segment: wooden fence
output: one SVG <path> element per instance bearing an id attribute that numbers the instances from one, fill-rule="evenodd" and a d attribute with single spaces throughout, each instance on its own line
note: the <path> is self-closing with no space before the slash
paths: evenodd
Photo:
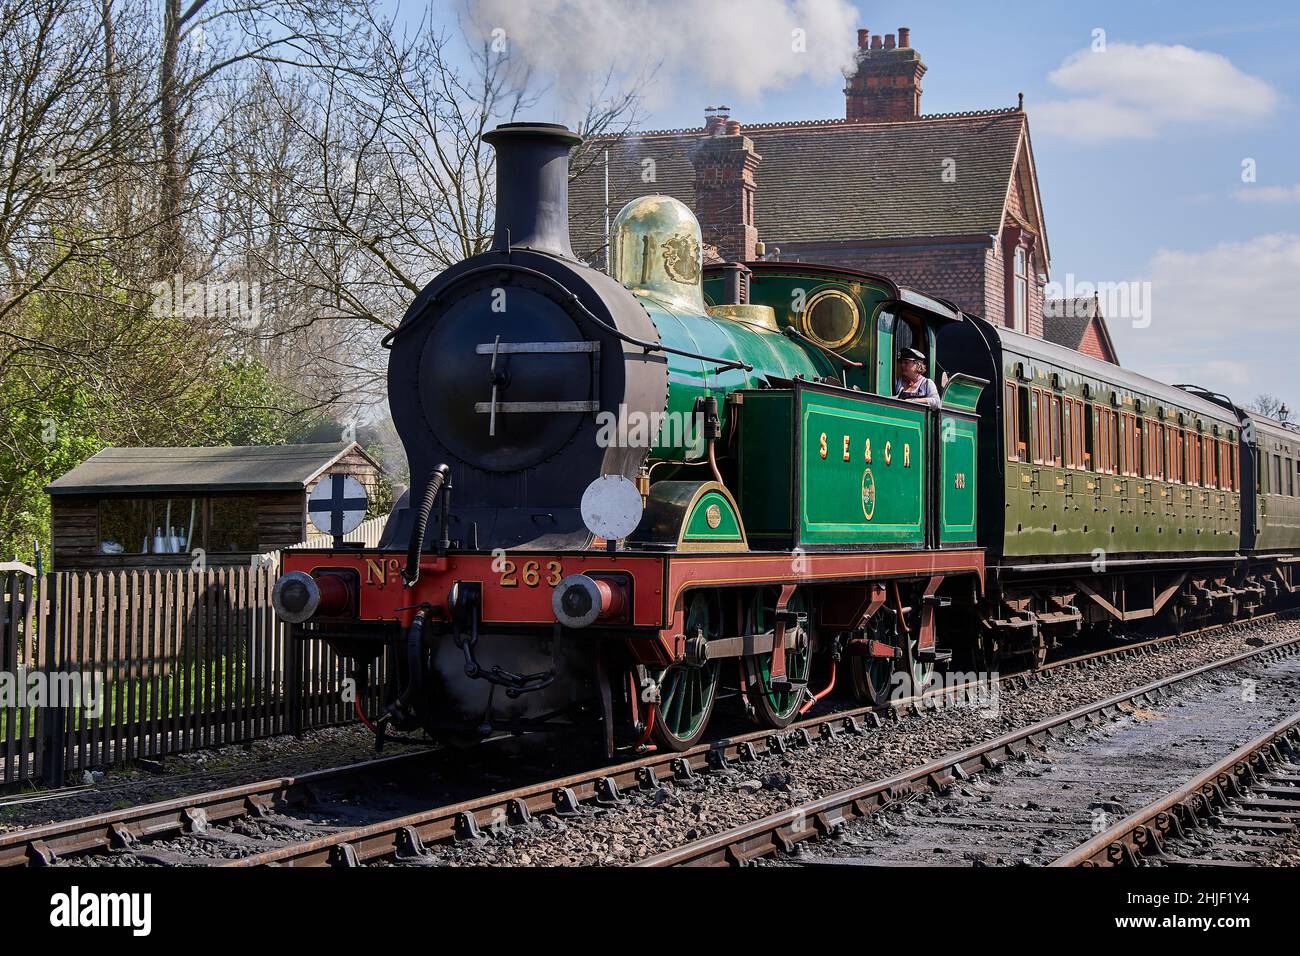
<path id="1" fill-rule="evenodd" d="M 357 528 L 342 537 L 345 542 L 362 545 L 367 548 L 377 547 L 388 519 L 388 515 L 379 515 L 363 521 Z M 329 547 L 332 541 L 331 536 L 314 530 L 308 533 L 304 541 L 288 546 L 288 550 L 325 547 Z"/>
<path id="2" fill-rule="evenodd" d="M 276 559 L 258 566 L 202 570 L 154 570 L 52 573 L 36 576 L 18 571 L 0 573 L 4 599 L 0 622 L 0 785 L 37 781 L 59 786 L 68 774 L 116 763 L 334 725 L 354 720 L 353 703 L 344 696 L 346 664 L 320 642 L 295 640 L 273 614 L 269 597 L 280 566 Z M 363 704 L 373 714 L 385 696 L 383 666 L 370 676 Z"/>

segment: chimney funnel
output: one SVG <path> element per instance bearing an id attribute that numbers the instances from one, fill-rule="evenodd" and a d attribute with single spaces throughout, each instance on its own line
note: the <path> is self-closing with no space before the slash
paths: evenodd
<path id="1" fill-rule="evenodd" d="M 894 34 L 886 34 L 884 41 L 884 49 L 891 50 L 895 48 L 895 38 Z"/>
<path id="2" fill-rule="evenodd" d="M 741 131 L 741 124 L 739 121 L 732 119 L 728 119 L 725 124 L 726 135 L 739 135 Z"/>
<path id="3" fill-rule="evenodd" d="M 871 49 L 876 50 L 882 49 L 882 35 L 874 35 L 871 40 Z"/>
<path id="4" fill-rule="evenodd" d="M 519 122 L 502 124 L 485 134 L 482 138 L 495 149 L 497 194 L 495 228 L 491 247 L 493 251 L 505 251 L 510 248 L 523 248 L 573 259 L 568 220 L 569 152 L 582 138 L 561 124 Z"/>
<path id="5" fill-rule="evenodd" d="M 901 48 L 908 48 L 910 45 L 910 28 L 904 27 L 900 27 L 898 30 L 898 46 Z"/>
<path id="6" fill-rule="evenodd" d="M 869 29 L 864 28 L 857 31 L 857 41 L 859 49 L 867 49 L 869 45 L 870 37 Z"/>

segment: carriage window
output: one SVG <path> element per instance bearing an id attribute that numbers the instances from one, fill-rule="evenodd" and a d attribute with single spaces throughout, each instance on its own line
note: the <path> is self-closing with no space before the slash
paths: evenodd
<path id="1" fill-rule="evenodd" d="M 1217 488 L 1217 474 L 1215 448 L 1217 441 L 1211 437 L 1203 439 L 1204 453 L 1203 485 L 1208 488 Z"/>
<path id="2" fill-rule="evenodd" d="M 1134 417 L 1128 413 L 1120 413 L 1121 453 L 1119 470 L 1122 475 L 1133 476 L 1137 473 L 1136 431 Z"/>
<path id="3" fill-rule="evenodd" d="M 1008 381 L 1005 386 L 1004 429 L 1005 450 L 1007 458 L 1012 461 L 1021 460 L 1019 450 L 1020 441 L 1017 426 L 1019 421 L 1016 385 Z"/>
<path id="4" fill-rule="evenodd" d="M 1030 459 L 1030 448 L 1032 421 L 1030 402 L 1030 393 L 1027 387 L 1022 386 L 1017 389 L 1017 402 L 1016 406 L 1018 431 L 1016 451 L 1019 461 L 1027 463 Z"/>
<path id="5" fill-rule="evenodd" d="M 1121 474 L 1127 474 L 1129 456 L 1128 443 L 1129 437 L 1128 420 L 1126 414 L 1120 413 L 1118 417 L 1118 439 L 1117 472 Z"/>
<path id="6" fill-rule="evenodd" d="M 1111 465 L 1114 445 L 1109 424 L 1108 415 L 1106 409 L 1099 409 L 1097 417 L 1096 458 L 1098 471 L 1105 473 L 1109 472 Z"/>
<path id="7" fill-rule="evenodd" d="M 1071 422 L 1070 427 L 1066 432 L 1066 439 L 1069 443 L 1074 468 L 1084 468 L 1083 445 L 1084 413 L 1082 400 L 1070 399 L 1069 404 L 1071 411 Z"/>
<path id="8" fill-rule="evenodd" d="M 1134 415 L 1130 419 L 1132 431 L 1132 450 L 1133 456 L 1130 466 L 1131 474 L 1135 477 L 1143 473 L 1146 466 L 1144 459 L 1146 458 L 1144 446 L 1145 429 L 1143 421 Z"/>
<path id="9" fill-rule="evenodd" d="M 1082 438 L 1083 450 L 1082 467 L 1091 468 L 1095 466 L 1100 470 L 1100 466 L 1094 453 L 1096 445 L 1095 437 L 1097 411 L 1090 406 L 1085 406 L 1081 402 L 1083 431 Z"/>
<path id="10" fill-rule="evenodd" d="M 1077 464 L 1077 458 L 1075 452 L 1073 438 L 1074 415 L 1073 410 L 1073 399 L 1066 398 L 1063 408 L 1063 427 L 1065 462 L 1066 468 L 1075 468 Z"/>
<path id="11" fill-rule="evenodd" d="M 1062 463 L 1061 399 L 1052 395 L 1049 419 L 1051 438 L 1052 461 L 1059 468 Z"/>
<path id="12" fill-rule="evenodd" d="M 1098 409 L 1098 422 L 1097 445 L 1096 454 L 1098 471 L 1107 474 L 1114 474 L 1115 450 L 1114 424 L 1109 409 Z"/>
<path id="13" fill-rule="evenodd" d="M 1032 389 L 1030 396 L 1031 417 L 1033 424 L 1034 435 L 1033 448 L 1033 462 L 1042 464 L 1043 459 L 1043 452 L 1045 444 L 1043 439 L 1040 406 L 1040 395 L 1038 389 Z"/>
<path id="14" fill-rule="evenodd" d="M 1117 470 L 1122 475 L 1129 474 L 1133 458 L 1132 447 L 1132 433 L 1130 421 L 1127 414 L 1119 413 L 1120 446 L 1118 466 Z"/>

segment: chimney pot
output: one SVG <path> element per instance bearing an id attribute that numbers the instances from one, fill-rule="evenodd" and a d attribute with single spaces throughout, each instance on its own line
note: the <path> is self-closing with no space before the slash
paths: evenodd
<path id="1" fill-rule="evenodd" d="M 896 35 L 872 35 L 866 52 L 860 51 L 856 59 L 856 67 L 851 74 L 846 72 L 846 119 L 850 122 L 890 122 L 914 119 L 920 116 L 921 82 L 927 68 L 910 47 L 910 30 L 903 26 Z M 905 55 L 883 55 L 904 49 L 908 50 Z"/>
<path id="2" fill-rule="evenodd" d="M 857 31 L 857 41 L 859 49 L 866 49 L 869 45 L 870 35 L 868 29 L 863 28 Z"/>
<path id="3" fill-rule="evenodd" d="M 741 131 L 741 124 L 738 120 L 730 119 L 726 121 L 725 127 L 727 135 L 739 135 Z"/>

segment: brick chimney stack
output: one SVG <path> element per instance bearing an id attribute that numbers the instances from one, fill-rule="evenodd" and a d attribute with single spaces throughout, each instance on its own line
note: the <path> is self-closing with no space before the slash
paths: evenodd
<path id="1" fill-rule="evenodd" d="M 897 35 L 872 35 L 866 29 L 858 30 L 858 49 L 854 73 L 847 76 L 846 94 L 846 117 L 849 122 L 882 122 L 914 119 L 920 115 L 921 81 L 926 69 L 917 51 L 910 46 L 910 28 L 900 27 Z"/>
<path id="2" fill-rule="evenodd" d="M 725 261 L 748 261 L 756 258 L 757 232 L 755 221 L 756 170 L 762 157 L 755 152 L 753 141 L 743 134 L 740 122 L 724 116 L 718 124 L 706 123 L 706 134 L 699 142 L 692 157 L 695 173 L 695 211 L 700 223 L 704 243 L 716 246 L 719 254 Z"/>

